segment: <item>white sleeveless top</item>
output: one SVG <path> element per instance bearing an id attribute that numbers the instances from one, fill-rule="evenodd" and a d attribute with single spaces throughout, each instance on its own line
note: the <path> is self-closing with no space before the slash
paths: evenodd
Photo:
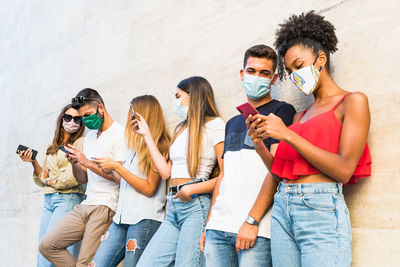
<path id="1" fill-rule="evenodd" d="M 135 224 L 144 219 L 150 219 L 162 222 L 165 216 L 164 208 L 166 197 L 166 183 L 164 180 L 160 179 L 159 185 L 152 197 L 148 197 L 138 192 L 122 178 L 121 178 L 118 204 L 115 216 L 114 215 L 113 221 L 118 224 Z M 139 171 L 138 166 L 137 158 L 134 151 L 129 151 L 129 155 L 124 162 L 123 166 L 132 173 L 140 178 L 145 179 L 148 177 Z"/>
<path id="2" fill-rule="evenodd" d="M 203 130 L 202 146 L 199 169 L 195 177 L 191 177 L 188 171 L 187 161 L 188 139 L 188 128 L 185 129 L 176 139 L 171 146 L 169 150 L 171 162 L 172 160 L 171 178 L 208 178 L 217 161 L 217 159 L 214 148 L 217 144 L 224 141 L 225 129 L 225 122 L 219 117 L 218 117 L 206 123 Z"/>

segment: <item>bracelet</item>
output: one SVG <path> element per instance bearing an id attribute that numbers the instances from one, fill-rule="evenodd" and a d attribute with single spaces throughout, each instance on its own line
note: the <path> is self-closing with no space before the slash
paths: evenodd
<path id="1" fill-rule="evenodd" d="M 46 178 L 45 180 L 45 184 L 48 185 L 49 185 L 50 178 Z"/>

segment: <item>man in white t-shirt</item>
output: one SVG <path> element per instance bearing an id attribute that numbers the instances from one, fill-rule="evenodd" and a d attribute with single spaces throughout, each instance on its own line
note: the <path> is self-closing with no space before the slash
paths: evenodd
<path id="1" fill-rule="evenodd" d="M 69 151 L 66 155 L 72 165 L 75 178 L 81 184 L 87 183 L 86 194 L 87 198 L 80 205 L 76 205 L 72 211 L 66 215 L 45 235 L 40 243 L 40 252 L 51 262 L 57 266 L 87 266 L 93 258 L 102 238 L 107 238 L 106 232 L 112 221 L 117 205 L 120 179 L 112 173 L 105 172 L 90 159 L 95 158 L 111 158 L 122 163 L 126 155 L 126 147 L 124 141 L 124 128 L 112 119 L 105 108 L 104 102 L 96 90 L 87 88 L 80 91 L 76 97 L 72 99 L 72 104 L 79 112 L 86 127 L 90 129 L 84 139 L 83 152 L 70 145 L 65 148 Z M 81 247 L 78 259 L 74 258 L 66 249 L 66 248 L 82 239 Z"/>
<path id="2" fill-rule="evenodd" d="M 212 267 L 237 266 L 267 267 L 272 266 L 270 247 L 270 212 L 262 218 L 252 218 L 248 213 L 256 199 L 268 171 L 262 159 L 257 153 L 258 149 L 247 134 L 246 119 L 241 115 L 237 115 L 227 122 L 225 130 L 225 145 L 223 157 L 224 175 L 219 177 L 215 185 L 205 233 L 200 241 L 200 246 L 203 247 L 207 265 Z M 247 50 L 244 57 L 244 65 L 240 73 L 243 84 L 243 88 L 247 95 L 248 102 L 254 106 L 260 114 L 267 116 L 272 113 L 280 117 L 286 125 L 290 125 L 296 111 L 291 105 L 271 98 L 270 93 L 270 87 L 277 80 L 276 67 L 277 55 L 273 49 L 264 45 L 256 45 Z M 260 144 L 266 147 L 274 154 L 279 141 L 268 137 Z M 248 234 L 249 230 L 253 235 L 249 242 L 245 242 L 241 230 Z M 272 193 L 269 197 L 272 201 Z"/>

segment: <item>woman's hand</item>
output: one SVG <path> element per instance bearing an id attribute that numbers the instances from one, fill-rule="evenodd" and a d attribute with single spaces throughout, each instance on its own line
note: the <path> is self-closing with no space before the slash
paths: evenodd
<path id="1" fill-rule="evenodd" d="M 206 231 L 205 229 L 199 241 L 200 247 L 201 252 L 204 253 L 205 242 L 206 236 Z"/>
<path id="2" fill-rule="evenodd" d="M 178 193 L 173 196 L 173 198 L 179 198 L 183 202 L 187 202 L 192 200 L 192 194 L 193 194 L 191 189 L 192 189 L 190 184 L 188 185 L 186 185 L 179 190 Z"/>
<path id="3" fill-rule="evenodd" d="M 40 179 L 44 185 L 45 184 L 49 185 L 51 184 L 51 180 L 50 179 L 47 183 L 46 180 L 48 177 L 49 179 L 49 173 L 48 169 L 43 168 L 42 171 L 41 176 L 40 174 Z"/>
<path id="4" fill-rule="evenodd" d="M 99 158 L 91 160 L 96 163 L 104 172 L 111 172 L 117 169 L 119 165 L 120 166 L 121 166 L 120 163 L 119 163 L 114 160 L 110 158 Z"/>
<path id="5" fill-rule="evenodd" d="M 133 118 L 133 115 L 130 116 L 130 122 L 132 126 L 134 132 L 144 137 L 147 136 L 151 136 L 151 134 L 148 126 L 145 120 L 139 113 L 135 113 L 136 115 L 136 119 Z"/>
<path id="6" fill-rule="evenodd" d="M 32 149 L 30 148 L 26 150 L 21 152 L 19 155 L 21 159 L 25 162 L 32 162 L 35 160 L 32 160 Z"/>
<path id="7" fill-rule="evenodd" d="M 264 120 L 258 124 L 255 130 L 256 133 L 263 139 L 270 137 L 276 139 L 281 140 L 285 140 L 288 135 L 289 135 L 289 131 L 290 131 L 283 122 L 280 117 L 277 116 L 272 113 L 268 114 L 270 115 L 266 116 Z"/>
<path id="8" fill-rule="evenodd" d="M 254 116 L 250 115 L 249 116 L 246 120 L 246 124 L 248 132 L 248 134 L 250 138 L 254 144 L 256 146 L 262 143 L 263 139 L 257 132 L 256 129 L 257 129 L 259 124 L 263 122 L 266 118 L 267 117 L 260 114 L 258 114 Z"/>

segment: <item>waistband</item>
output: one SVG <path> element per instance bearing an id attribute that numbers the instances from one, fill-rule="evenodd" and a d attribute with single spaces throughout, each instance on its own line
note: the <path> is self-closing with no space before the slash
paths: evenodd
<path id="1" fill-rule="evenodd" d="M 181 184 L 177 186 L 170 186 L 169 188 L 169 192 L 173 194 L 176 194 L 183 186 L 191 184 L 198 183 L 205 181 L 209 180 L 207 179 L 209 178 L 197 178 L 195 179 L 194 179 L 183 184 Z"/>
<path id="2" fill-rule="evenodd" d="M 282 182 L 278 185 L 278 192 L 292 194 L 299 194 L 304 193 L 302 194 L 317 193 L 337 193 L 341 194 L 343 193 L 342 184 L 340 183 L 305 183 L 293 184 Z"/>

